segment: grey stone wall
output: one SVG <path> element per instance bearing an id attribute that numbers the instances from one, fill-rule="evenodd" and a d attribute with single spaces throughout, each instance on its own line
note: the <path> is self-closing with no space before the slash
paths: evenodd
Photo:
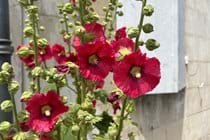
<path id="1" fill-rule="evenodd" d="M 136 101 L 137 111 L 133 116 L 138 123 L 139 123 L 146 140 L 210 140 L 210 88 L 210 10 L 210 0 L 185 0 L 185 37 L 184 35 L 186 55 L 189 57 L 189 62 L 186 66 L 186 89 L 180 92 L 180 93 L 164 95 L 150 95 L 142 97 Z M 62 42 L 60 36 L 54 33 L 59 31 L 61 25 L 57 22 L 58 18 L 55 8 L 58 0 L 50 0 L 50 2 L 46 0 L 40 0 L 41 14 L 41 23 L 48 28 L 44 34 L 44 35 L 51 43 L 58 42 Z M 21 40 L 23 23 L 22 22 L 23 15 L 21 9 L 17 4 L 16 0 L 10 0 L 10 7 L 11 37 L 13 42 L 13 46 L 17 46 L 18 44 L 22 44 L 25 40 Z M 24 87 L 26 84 L 24 76 L 25 74 L 23 70 L 22 65 L 18 59 L 13 55 L 13 63 L 16 67 L 17 78 Z M 100 12 L 104 4 L 105 0 L 99 0 L 96 7 Z"/>

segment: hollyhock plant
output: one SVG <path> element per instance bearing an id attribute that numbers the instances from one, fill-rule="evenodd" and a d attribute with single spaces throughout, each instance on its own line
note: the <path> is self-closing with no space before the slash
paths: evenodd
<path id="1" fill-rule="evenodd" d="M 116 30 L 115 27 L 115 17 L 124 15 L 121 9 L 123 6 L 121 2 L 113 0 L 108 0 L 107 7 L 103 7 L 104 17 L 100 17 L 94 7 L 96 0 L 71 0 L 67 2 L 58 4 L 58 14 L 60 25 L 60 40 L 63 42 L 50 42 L 44 37 L 45 27 L 40 26 L 39 7 L 39 1 L 31 0 L 17 0 L 26 13 L 23 34 L 26 41 L 26 45 L 18 45 L 16 54 L 25 67 L 24 75 L 28 76 L 27 82 L 21 88 L 22 94 L 20 99 L 23 109 L 19 112 L 17 109 L 16 93 L 19 91 L 20 85 L 15 79 L 15 71 L 11 64 L 5 63 L 1 66 L 0 75 L 0 84 L 8 85 L 8 90 L 11 98 L 0 103 L 0 109 L 5 112 L 12 112 L 14 117 L 14 123 L 4 121 L 0 123 L 0 139 L 27 140 L 88 140 L 89 135 L 94 140 L 123 140 L 125 134 L 131 139 L 139 140 L 137 136 L 143 133 L 135 132 L 122 134 L 125 122 L 131 122 L 128 124 L 140 131 L 133 121 L 130 116 L 135 110 L 135 99 L 146 94 L 154 89 L 158 84 L 161 78 L 160 69 L 160 63 L 158 59 L 154 57 L 150 58 L 146 55 L 147 51 L 153 51 L 161 45 L 154 39 L 142 40 L 141 34 L 146 33 L 150 33 L 154 30 L 151 23 L 144 24 L 144 19 L 152 15 L 154 8 L 144 0 L 140 1 L 142 4 L 140 21 L 138 27 L 122 27 Z M 141 49 L 144 47 L 148 50 Z"/>
<path id="2" fill-rule="evenodd" d="M 59 95 L 53 91 L 50 91 L 46 94 L 38 93 L 33 96 L 27 104 L 26 110 L 30 113 L 29 121 L 28 122 L 29 126 L 33 131 L 40 132 L 49 132 L 55 127 L 55 123 L 56 123 L 59 117 L 59 116 L 68 111 L 68 107 L 63 104 Z"/>

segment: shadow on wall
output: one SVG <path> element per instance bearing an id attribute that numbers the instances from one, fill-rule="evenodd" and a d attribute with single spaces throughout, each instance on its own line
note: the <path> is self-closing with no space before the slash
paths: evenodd
<path id="1" fill-rule="evenodd" d="M 150 95 L 139 98 L 136 103 L 136 112 L 133 116 L 134 120 L 138 123 L 146 140 L 182 140 L 183 124 L 184 112 L 185 94 L 185 90 L 183 90 L 178 93 L 157 95 Z"/>

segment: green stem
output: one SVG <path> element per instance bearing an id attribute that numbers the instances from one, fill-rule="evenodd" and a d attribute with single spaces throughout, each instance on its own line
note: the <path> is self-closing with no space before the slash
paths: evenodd
<path id="1" fill-rule="evenodd" d="M 84 16 L 84 8 L 85 8 L 83 4 L 83 0 L 79 0 L 79 12 L 82 26 L 83 24 L 83 27 L 85 23 L 83 18 Z"/>
<path id="2" fill-rule="evenodd" d="M 3 134 L 0 133 L 0 140 L 4 140 L 4 138 Z"/>
<path id="3" fill-rule="evenodd" d="M 20 131 L 19 122 L 18 117 L 16 104 L 14 96 L 11 92 L 10 94 L 12 103 L 13 103 L 13 113 L 15 120 L 17 130 Z"/>
<path id="4" fill-rule="evenodd" d="M 118 129 L 118 133 L 116 137 L 116 140 L 120 140 L 120 136 L 123 128 L 123 122 L 125 118 L 124 115 L 125 115 L 125 111 L 128 98 L 126 97 L 123 102 L 122 111 L 121 112 L 120 121 Z"/>
<path id="5" fill-rule="evenodd" d="M 36 30 L 36 26 L 37 20 L 36 22 L 36 17 L 35 16 L 37 15 L 33 15 L 32 18 L 32 26 L 34 31 L 33 38 L 34 45 L 34 49 L 35 55 L 34 53 L 35 65 L 38 66 L 39 66 L 38 57 L 38 48 L 37 39 Z M 37 77 L 36 81 L 37 91 L 39 94 L 40 90 L 40 77 Z"/>
<path id="6" fill-rule="evenodd" d="M 67 17 L 68 16 L 64 15 L 64 20 L 66 31 L 67 34 L 69 34 L 68 23 Z M 71 46 L 68 38 L 67 42 L 69 54 L 71 51 Z"/>
<path id="7" fill-rule="evenodd" d="M 142 0 L 142 6 L 141 11 L 141 15 L 139 23 L 138 28 L 139 31 L 135 41 L 135 52 L 138 48 L 138 43 L 141 33 L 143 24 L 144 18 L 143 10 L 146 4 L 147 0 Z"/>

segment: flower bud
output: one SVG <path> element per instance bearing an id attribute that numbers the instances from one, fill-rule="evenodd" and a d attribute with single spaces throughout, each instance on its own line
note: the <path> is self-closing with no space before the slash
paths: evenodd
<path id="1" fill-rule="evenodd" d="M 7 62 L 3 63 L 1 67 L 2 69 L 2 71 L 7 71 L 5 72 L 12 73 L 13 72 L 13 68 L 12 65 Z"/>
<path id="2" fill-rule="evenodd" d="M 12 81 L 10 84 L 9 82 L 8 89 L 11 94 L 15 94 L 19 89 L 19 83 L 16 81 Z"/>
<path id="3" fill-rule="evenodd" d="M 154 39 L 148 39 L 145 44 L 146 44 L 146 48 L 151 51 L 152 51 L 160 47 L 160 43 Z"/>
<path id="4" fill-rule="evenodd" d="M 28 120 L 29 116 L 29 113 L 25 111 L 22 111 L 18 113 L 18 120 L 23 122 L 27 120 Z"/>
<path id="5" fill-rule="evenodd" d="M 131 113 L 135 111 L 135 105 L 134 101 L 130 101 L 127 105 L 125 110 L 127 111 L 125 112 Z"/>
<path id="6" fill-rule="evenodd" d="M 24 91 L 20 99 L 22 103 L 23 102 L 28 102 L 33 95 L 33 93 L 29 91 L 25 91 L 25 93 Z"/>
<path id="7" fill-rule="evenodd" d="M 24 7 L 28 6 L 29 5 L 29 1 L 27 0 L 18 0 L 19 4 Z"/>
<path id="8" fill-rule="evenodd" d="M 45 27 L 43 26 L 41 26 L 39 27 L 40 31 L 45 31 Z"/>
<path id="9" fill-rule="evenodd" d="M 21 57 L 25 58 L 29 56 L 29 55 L 34 53 L 33 50 L 30 50 L 29 47 L 24 46 L 19 49 L 18 50 L 16 53 L 19 57 Z"/>
<path id="10" fill-rule="evenodd" d="M 79 131 L 80 129 L 81 128 L 77 125 L 73 125 L 72 128 L 72 133 L 76 135 Z"/>
<path id="11" fill-rule="evenodd" d="M 136 27 L 132 27 L 128 28 L 128 36 L 131 38 L 136 38 L 139 32 L 138 28 Z"/>
<path id="12" fill-rule="evenodd" d="M 38 66 L 34 68 L 31 73 L 33 77 L 39 77 L 43 75 L 43 69 L 39 66 Z"/>
<path id="13" fill-rule="evenodd" d="M 47 39 L 43 38 L 39 38 L 41 39 L 38 39 L 37 44 L 38 42 L 38 46 L 42 47 L 46 47 L 44 46 L 48 45 L 48 43 Z"/>
<path id="14" fill-rule="evenodd" d="M 143 26 L 143 30 L 145 33 L 149 33 L 153 32 L 153 25 L 149 23 L 148 23 Z"/>
<path id="15" fill-rule="evenodd" d="M 152 15 L 154 11 L 154 7 L 151 5 L 146 5 L 143 9 L 143 14 L 147 16 L 151 16 Z"/>
<path id="16" fill-rule="evenodd" d="M 16 134 L 15 135 L 13 138 L 13 140 L 26 140 L 28 136 L 26 132 L 20 132 Z"/>
<path id="17" fill-rule="evenodd" d="M 27 10 L 29 14 L 34 14 L 38 13 L 38 7 L 34 5 L 30 5 L 32 6 L 29 6 Z"/>
<path id="18" fill-rule="evenodd" d="M 7 112 L 11 112 L 13 108 L 13 104 L 11 100 L 6 100 L 2 102 L 0 106 L 2 111 Z"/>
<path id="19" fill-rule="evenodd" d="M 1 71 L 0 74 L 0 83 L 6 83 L 10 80 L 11 76 L 11 74 L 6 71 Z"/>
<path id="20" fill-rule="evenodd" d="M 84 27 L 80 26 L 76 26 L 75 31 L 75 35 L 81 36 L 81 35 L 85 33 L 85 31 Z"/>
<path id="21" fill-rule="evenodd" d="M 61 98 L 63 103 L 66 104 L 68 100 L 68 97 L 66 96 L 62 96 Z"/>
<path id="22" fill-rule="evenodd" d="M 24 30 L 23 33 L 24 31 L 24 35 L 25 37 L 29 37 L 33 36 L 34 32 L 33 28 L 31 26 L 27 26 L 27 28 L 26 26 Z"/>
<path id="23" fill-rule="evenodd" d="M 70 14 L 72 14 L 74 10 L 73 6 L 69 3 L 65 3 L 62 10 L 67 13 Z"/>
<path id="24" fill-rule="evenodd" d="M 11 126 L 10 122 L 4 121 L 0 123 L 0 132 L 7 133 L 9 130 Z"/>

